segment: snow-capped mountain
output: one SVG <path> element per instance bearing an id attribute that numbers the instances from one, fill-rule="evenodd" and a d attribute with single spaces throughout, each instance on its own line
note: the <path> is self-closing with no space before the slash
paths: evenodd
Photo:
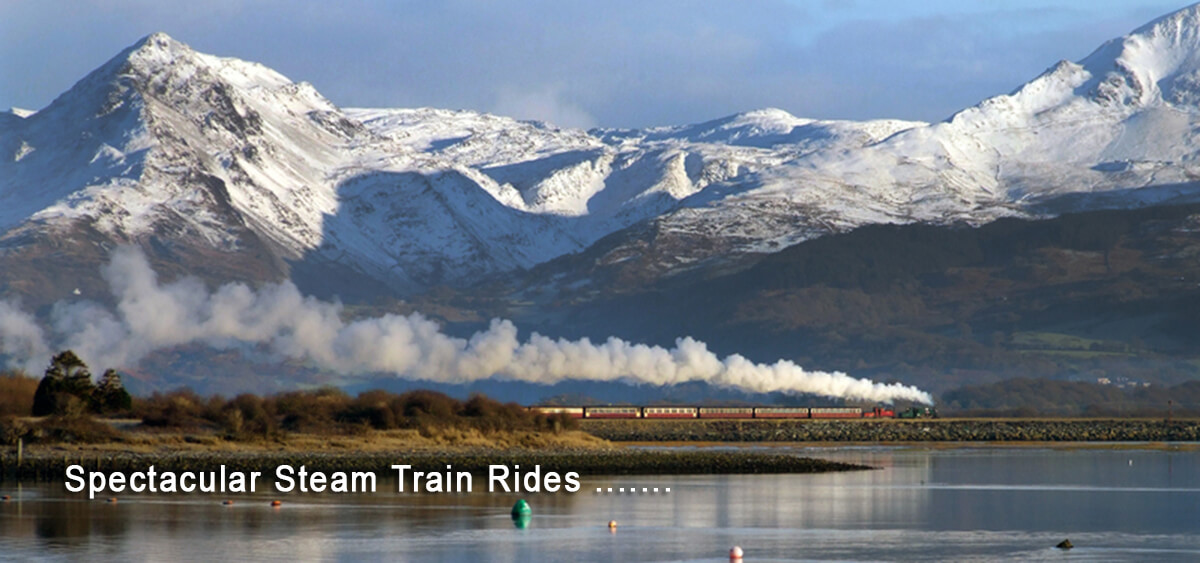
<path id="1" fill-rule="evenodd" d="M 940 123 L 819 121 L 768 108 L 694 125 L 636 130 L 576 130 L 467 111 L 337 108 L 312 88 L 257 64 L 201 54 L 161 33 L 148 36 L 97 69 L 40 111 L 0 113 L 0 259 L 9 265 L 65 252 L 78 260 L 118 243 L 137 242 L 157 256 L 185 257 L 226 277 L 268 279 L 314 272 L 371 281 L 400 292 L 440 284 L 464 285 L 589 249 L 597 264 L 636 264 L 652 278 L 707 263 L 775 250 L 818 235 L 881 222 L 986 222 L 1001 216 L 1053 213 L 1067 208 L 1140 205 L 1196 199 L 1197 117 L 1200 113 L 1200 7 L 1191 6 L 1107 43 L 1079 63 L 1061 62 L 1010 94 L 993 97 Z M 20 276 L 9 276 L 5 291 L 21 293 Z"/>
<path id="2" fill-rule="evenodd" d="M 644 260 L 640 267 L 661 275 L 682 263 L 711 256 L 710 248 L 718 248 L 721 255 L 769 251 L 809 238 L 870 223 L 951 222 L 981 223 L 1006 215 L 1046 214 L 1097 207 L 1126 207 L 1200 200 L 1197 129 L 1200 103 L 1200 7 L 1193 6 L 1161 18 L 1104 45 L 1079 63 L 1062 61 L 1012 93 L 991 98 L 935 124 L 892 122 L 850 123 L 806 122 L 778 112 L 759 112 L 715 122 L 716 127 L 694 126 L 623 137 L 655 142 L 673 134 L 675 142 L 713 142 L 737 145 L 757 144 L 778 160 L 682 202 L 679 207 L 658 217 L 635 237 L 597 253 L 596 262 L 628 262 L 633 255 Z M 666 249 L 658 252 L 643 243 L 650 237 Z M 727 126 L 748 120 L 760 122 L 754 127 Z"/>

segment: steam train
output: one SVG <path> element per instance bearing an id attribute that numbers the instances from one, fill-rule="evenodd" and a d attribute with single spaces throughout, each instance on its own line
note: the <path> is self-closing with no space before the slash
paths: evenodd
<path id="1" fill-rule="evenodd" d="M 867 409 L 856 407 L 706 407 L 684 406 L 534 406 L 528 408 L 534 412 L 549 415 L 565 415 L 572 418 L 601 419 L 812 419 L 909 418 L 937 418 L 936 408 L 928 407 L 912 407 L 897 412 L 894 408 L 878 406 Z"/>

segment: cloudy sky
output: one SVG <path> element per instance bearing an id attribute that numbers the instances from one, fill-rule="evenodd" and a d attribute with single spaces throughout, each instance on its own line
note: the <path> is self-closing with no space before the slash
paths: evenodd
<path id="1" fill-rule="evenodd" d="M 474 109 L 571 126 L 638 127 L 696 122 L 757 108 L 777 107 L 804 117 L 860 119 L 886 117 L 937 121 L 992 94 L 1007 93 L 1061 59 L 1079 60 L 1103 42 L 1185 5 L 1179 1 L 1141 0 L 747 0 L 726 2 L 669 0 L 532 1 L 237 0 L 0 0 L 0 107 L 40 108 L 100 64 L 144 35 L 162 30 L 200 51 L 261 62 L 298 81 L 308 81 L 339 106 L 437 107 Z"/>

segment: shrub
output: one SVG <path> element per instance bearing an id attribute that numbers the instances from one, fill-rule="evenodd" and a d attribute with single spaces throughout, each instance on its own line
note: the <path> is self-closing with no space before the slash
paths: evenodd
<path id="1" fill-rule="evenodd" d="M 9 372 L 0 375 L 0 417 L 13 416 L 31 416 L 33 408 L 34 396 L 39 383 L 36 379 L 27 376 L 19 372 Z"/>
<path id="2" fill-rule="evenodd" d="M 468 420 L 471 425 L 481 430 L 486 431 L 535 430 L 547 427 L 545 417 L 529 411 L 515 403 L 504 404 L 480 394 L 475 394 L 465 403 L 462 413 Z"/>
<path id="3" fill-rule="evenodd" d="M 335 388 L 326 387 L 312 391 L 298 391 L 286 393 L 272 398 L 275 412 L 281 420 L 282 428 L 289 431 L 323 434 L 335 433 L 342 429 L 337 416 L 349 407 L 351 400 L 345 393 Z"/>
<path id="4" fill-rule="evenodd" d="M 222 412 L 225 402 L 221 397 L 216 396 L 205 399 L 186 387 L 166 394 L 156 393 L 146 399 L 138 401 L 134 410 L 134 415 L 142 420 L 143 424 L 154 427 L 193 428 L 214 425 L 224 421 Z"/>
<path id="5" fill-rule="evenodd" d="M 384 430 L 396 428 L 397 424 L 396 410 L 398 409 L 396 396 L 385 391 L 376 390 L 361 393 L 336 415 L 337 420 L 352 425 L 368 426 L 375 429 Z"/>
<path id="6" fill-rule="evenodd" d="M 398 415 L 411 419 L 422 419 L 428 421 L 434 421 L 451 422 L 459 413 L 461 406 L 460 402 L 444 394 L 427 390 L 415 390 L 404 393 L 397 398 L 399 409 Z"/>
<path id="7" fill-rule="evenodd" d="M 229 437 L 237 439 L 244 439 L 252 437 L 269 437 L 278 434 L 278 427 L 274 413 L 269 410 L 271 404 L 260 397 L 252 394 L 242 394 L 229 401 L 221 410 L 222 415 L 220 421 Z"/>
<path id="8" fill-rule="evenodd" d="M 0 444 L 9 446 L 17 444 L 18 439 L 25 438 L 29 430 L 29 424 L 13 416 L 5 415 L 0 415 Z"/>

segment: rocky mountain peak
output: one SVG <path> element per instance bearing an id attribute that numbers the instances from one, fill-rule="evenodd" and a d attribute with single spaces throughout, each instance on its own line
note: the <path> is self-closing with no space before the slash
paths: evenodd
<path id="1" fill-rule="evenodd" d="M 1162 102 L 1173 105 L 1195 108 L 1200 100 L 1200 3 L 1185 8 L 1157 19 L 1122 37 L 1107 42 L 1080 63 L 1093 76 L 1086 88 L 1091 97 L 1099 102 L 1141 106 L 1153 105 Z"/>

